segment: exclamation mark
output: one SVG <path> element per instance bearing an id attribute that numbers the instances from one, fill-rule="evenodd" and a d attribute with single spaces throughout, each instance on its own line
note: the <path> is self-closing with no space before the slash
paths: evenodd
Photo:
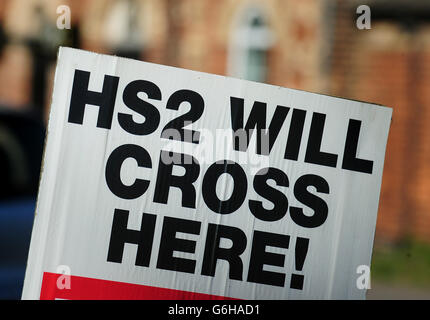
<path id="1" fill-rule="evenodd" d="M 296 270 L 298 271 L 302 271 L 305 260 L 307 254 L 309 243 L 309 239 L 305 238 L 297 237 L 295 248 L 295 262 Z M 304 275 L 298 274 L 292 274 L 291 278 L 290 287 L 291 288 L 301 290 L 303 289 L 304 277 Z"/>

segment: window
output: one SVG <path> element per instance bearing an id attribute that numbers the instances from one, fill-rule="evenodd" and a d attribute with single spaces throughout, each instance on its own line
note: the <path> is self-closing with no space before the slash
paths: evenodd
<path id="1" fill-rule="evenodd" d="M 140 4 L 135 0 L 118 0 L 113 2 L 107 13 L 105 24 L 105 40 L 114 55 L 115 54 L 124 57 L 136 59 L 140 59 L 143 46 L 142 37 L 140 26 L 138 19 L 138 15 L 140 11 Z"/>
<path id="2" fill-rule="evenodd" d="M 228 73 L 232 76 L 244 79 L 261 82 L 265 82 L 267 74 L 267 52 L 272 45 L 273 41 L 272 33 L 267 25 L 265 17 L 261 9 L 257 7 L 249 7 L 241 11 L 235 24 L 234 24 L 229 52 Z"/>

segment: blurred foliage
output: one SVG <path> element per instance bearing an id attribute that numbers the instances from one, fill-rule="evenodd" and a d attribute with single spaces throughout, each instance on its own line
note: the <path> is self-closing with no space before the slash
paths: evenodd
<path id="1" fill-rule="evenodd" d="M 417 287 L 430 288 L 430 244 L 423 243 L 412 239 L 406 239 L 395 245 L 387 247 L 383 246 L 375 246 L 373 253 L 371 267 L 371 280 L 384 283 L 405 285 Z"/>

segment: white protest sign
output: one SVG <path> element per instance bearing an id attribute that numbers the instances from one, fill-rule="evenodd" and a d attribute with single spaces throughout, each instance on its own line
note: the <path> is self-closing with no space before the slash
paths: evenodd
<path id="1" fill-rule="evenodd" d="M 38 199 L 23 293 L 25 299 L 363 299 L 366 291 L 357 287 L 357 266 L 370 264 L 387 139 L 392 113 L 391 108 L 253 82 L 65 48 L 60 48 Z"/>

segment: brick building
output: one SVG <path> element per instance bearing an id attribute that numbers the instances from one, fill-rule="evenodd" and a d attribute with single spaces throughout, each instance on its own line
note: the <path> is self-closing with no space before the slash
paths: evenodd
<path id="1" fill-rule="evenodd" d="M 45 114 L 49 101 L 56 46 L 67 45 L 103 53 L 109 53 L 206 72 L 239 77 L 299 89 L 387 105 L 394 109 L 393 121 L 388 143 L 376 235 L 377 242 L 401 240 L 404 236 L 411 236 L 430 242 L 430 125 L 430 90 L 426 90 L 430 83 L 430 6 L 419 0 L 410 1 L 280 0 L 253 1 L 249 0 L 103 0 L 81 1 L 8 0 L 0 3 L 0 17 L 6 40 L 0 63 L 0 99 L 17 108 L 31 104 Z M 72 30 L 57 30 L 56 25 L 56 7 L 65 3 L 71 8 Z M 356 26 L 358 4 L 368 4 L 372 11 L 371 30 L 359 30 Z"/>

